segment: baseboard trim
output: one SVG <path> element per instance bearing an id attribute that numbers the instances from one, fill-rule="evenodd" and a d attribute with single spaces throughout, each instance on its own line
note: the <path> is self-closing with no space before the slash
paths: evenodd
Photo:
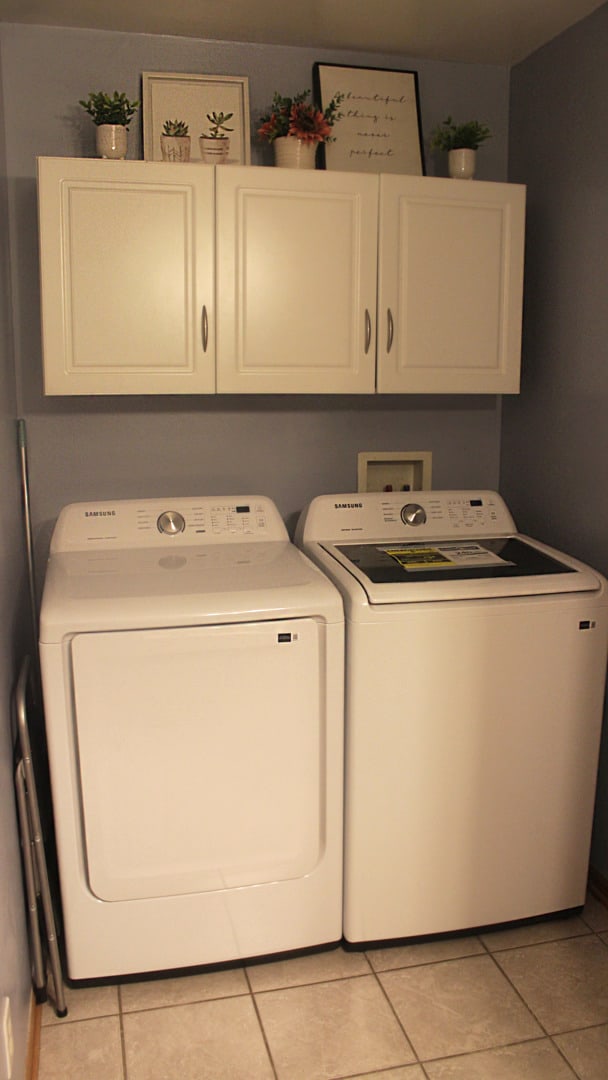
<path id="1" fill-rule="evenodd" d="M 39 1071 L 40 1049 L 40 1038 L 42 1014 L 42 1006 L 37 1004 L 34 993 L 31 994 L 30 1005 L 28 1031 L 28 1038 L 26 1058 L 26 1067 L 25 1074 L 26 1080 L 37 1080 Z"/>
<path id="2" fill-rule="evenodd" d="M 601 902 L 604 906 L 608 908 L 608 879 L 594 869 L 590 868 L 588 881 L 589 889 L 593 896 Z"/>

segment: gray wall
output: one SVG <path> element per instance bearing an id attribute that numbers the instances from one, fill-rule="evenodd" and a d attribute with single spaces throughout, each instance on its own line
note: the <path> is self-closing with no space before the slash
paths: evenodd
<path id="1" fill-rule="evenodd" d="M 510 180 L 528 184 L 527 244 L 522 395 L 503 402 L 501 487 L 521 528 L 569 551 L 608 574 L 608 367 L 607 360 L 608 322 L 606 248 L 608 233 L 608 69 L 608 8 L 608 3 L 511 71 Z M 600 773 L 592 863 L 608 879 L 608 726 L 605 722 L 603 764 Z"/>
<path id="2" fill-rule="evenodd" d="M 16 402 L 10 308 L 6 166 L 3 123 L 1 67 L 0 63 L 0 463 L 0 650 L 0 997 L 10 996 L 16 1048 L 14 1078 L 20 1080 L 25 1074 L 25 1052 L 30 995 L 31 989 L 23 906 L 19 846 L 15 820 L 10 702 L 17 670 L 23 651 L 26 647 L 27 595 L 21 524 L 21 506 L 16 429 Z"/>
<path id="3" fill-rule="evenodd" d="M 36 221 L 35 161 L 36 155 L 92 155 L 94 128 L 76 101 L 93 89 L 123 89 L 131 98 L 139 96 L 141 71 L 185 71 L 247 75 L 250 83 L 252 126 L 276 89 L 286 93 L 311 86 L 312 62 L 320 60 L 418 70 L 425 135 L 450 112 L 458 117 L 482 116 L 496 134 L 480 156 L 480 178 L 506 179 L 508 107 L 508 70 L 496 67 L 409 61 L 404 57 L 205 42 L 176 38 L 4 25 L 0 31 L 4 59 L 8 164 L 15 249 L 15 308 L 20 408 L 27 419 L 31 450 L 32 505 L 41 566 L 50 528 L 62 504 L 79 499 L 171 494 L 261 492 L 274 498 L 290 527 L 302 506 L 316 493 L 355 488 L 357 450 L 433 450 L 435 486 L 495 486 L 499 473 L 500 410 L 496 398 L 281 398 L 223 397 L 116 399 L 44 399 L 41 393 L 41 374 Z M 129 156 L 141 157 L 141 131 L 133 124 Z M 445 171 L 445 161 L 427 157 L 428 172 Z M 254 145 L 253 161 L 260 161 L 260 148 Z"/>

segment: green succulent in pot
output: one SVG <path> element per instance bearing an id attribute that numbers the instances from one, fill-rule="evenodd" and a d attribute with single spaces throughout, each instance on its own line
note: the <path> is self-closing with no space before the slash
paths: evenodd
<path id="1" fill-rule="evenodd" d="M 189 134 L 189 129 L 188 125 L 185 121 L 174 119 L 176 120 L 166 120 L 163 125 L 162 134 L 171 137 L 187 137 Z"/>
<path id="2" fill-rule="evenodd" d="M 234 114 L 231 112 L 227 113 L 214 111 L 206 116 L 210 124 L 208 131 L 203 136 L 215 139 L 227 137 L 227 133 L 235 130 L 227 126 L 228 121 L 231 120 Z"/>
<path id="3" fill-rule="evenodd" d="M 124 92 L 119 93 L 116 89 L 112 96 L 102 91 L 89 93 L 87 100 L 80 99 L 79 103 L 91 117 L 95 125 L 99 126 L 108 124 L 123 126 L 128 129 L 129 123 L 139 106 L 139 101 L 130 102 Z"/>

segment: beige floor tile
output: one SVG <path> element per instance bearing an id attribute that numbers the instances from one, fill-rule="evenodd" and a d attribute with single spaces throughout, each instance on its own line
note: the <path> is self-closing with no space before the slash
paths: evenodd
<path id="1" fill-rule="evenodd" d="M 591 928 L 597 932 L 602 931 L 608 931 L 608 908 L 603 904 L 592 894 L 588 894 L 582 914 L 582 918 Z"/>
<path id="2" fill-rule="evenodd" d="M 393 946 L 386 948 L 367 949 L 367 956 L 374 970 L 379 971 L 392 970 L 403 967 L 409 967 L 484 953 L 484 949 L 477 937 L 473 936 L 465 936 L 458 938 L 453 938 L 402 946 Z"/>
<path id="3" fill-rule="evenodd" d="M 348 952 L 340 948 L 328 951 L 274 962 L 251 965 L 246 968 L 253 992 L 276 989 L 346 978 L 370 973 L 370 967 L 363 952 Z"/>
<path id="4" fill-rule="evenodd" d="M 447 1060 L 425 1064 L 429 1080 L 576 1080 L 575 1075 L 548 1039 L 471 1054 Z"/>
<path id="5" fill-rule="evenodd" d="M 496 953 L 495 958 L 524 999 L 534 1014 L 549 1033 L 558 1033 L 608 1022 L 608 949 L 594 936 L 588 936 Z"/>
<path id="6" fill-rule="evenodd" d="M 382 973 L 378 976 L 388 995 L 419 1058 L 425 1060 L 499 1046 L 542 1035 L 540 1028 L 490 957 L 485 955 L 448 961 L 425 966 Z"/>
<path id="7" fill-rule="evenodd" d="M 481 939 L 485 946 L 492 952 L 504 949 L 519 947 L 584 935 L 591 932 L 589 927 L 579 916 L 574 916 L 564 919 L 542 921 L 524 926 L 494 931 L 481 935 Z"/>
<path id="8" fill-rule="evenodd" d="M 124 1080 L 119 1018 L 115 1016 L 74 1022 L 64 1021 L 63 1026 L 53 1025 L 43 1028 L 41 1032 L 38 1080 Z"/>
<path id="9" fill-rule="evenodd" d="M 62 1025 L 68 1022 L 119 1014 L 118 991 L 116 985 L 85 988 L 79 988 L 65 987 L 65 998 L 68 1014 L 66 1018 L 58 1018 L 50 1001 L 44 1004 L 42 1014 L 42 1026 L 57 1024 Z"/>
<path id="10" fill-rule="evenodd" d="M 581 1080 L 605 1080 L 608 1075 L 608 1025 L 601 1026 L 556 1036 L 555 1041 L 578 1074 Z"/>
<path id="11" fill-rule="evenodd" d="M 374 976 L 362 977 L 260 993 L 255 997 L 279 1080 L 322 1080 L 388 1069 L 414 1062 L 415 1057 Z"/>
<path id="12" fill-rule="evenodd" d="M 225 970 L 175 978 L 162 979 L 123 984 L 120 988 L 120 999 L 123 1012 L 129 1012 L 165 1006 L 182 1004 L 247 994 L 249 990 L 243 968 Z"/>
<path id="13" fill-rule="evenodd" d="M 273 1080 L 273 1074 L 251 997 L 235 997 L 128 1014 L 123 1017 L 128 1080 L 246 1080 Z"/>

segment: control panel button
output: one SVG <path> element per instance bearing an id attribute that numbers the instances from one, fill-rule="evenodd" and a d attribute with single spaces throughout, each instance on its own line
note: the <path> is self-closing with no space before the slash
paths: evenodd
<path id="1" fill-rule="evenodd" d="M 185 519 L 178 511 L 169 510 L 162 513 L 157 520 L 157 526 L 159 531 L 166 535 L 173 536 L 182 533 L 185 529 Z"/>
<path id="2" fill-rule="evenodd" d="M 401 518 L 404 524 L 411 526 L 418 526 L 424 524 L 427 519 L 426 511 L 421 505 L 414 503 L 408 503 L 401 508 Z"/>

